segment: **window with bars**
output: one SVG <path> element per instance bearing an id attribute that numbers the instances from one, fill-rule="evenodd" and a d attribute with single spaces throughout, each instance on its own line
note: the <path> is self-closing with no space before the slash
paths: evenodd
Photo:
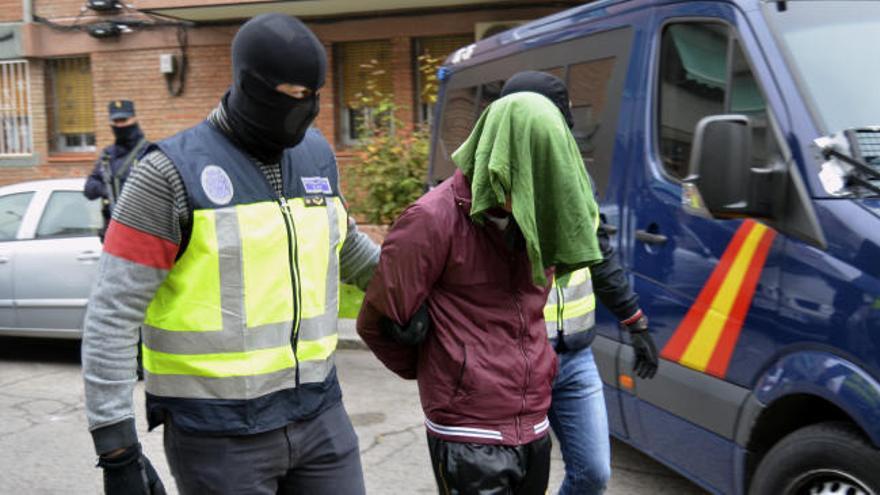
<path id="1" fill-rule="evenodd" d="M 437 95 L 438 85 L 434 72 L 442 64 L 446 57 L 458 49 L 473 43 L 474 39 L 472 34 L 445 36 L 418 38 L 415 43 L 414 73 L 416 74 L 417 87 L 418 115 L 419 122 L 429 122 L 432 114 Z"/>
<path id="2" fill-rule="evenodd" d="M 50 120 L 50 142 L 51 150 L 57 152 L 86 152 L 95 150 L 95 133 L 92 77 L 89 58 L 85 57 L 54 59 L 48 61 L 46 74 L 47 78 L 47 93 L 48 113 Z"/>
<path id="3" fill-rule="evenodd" d="M 28 66 L 28 61 L 0 61 L 0 157 L 8 157 L 27 156 L 33 154 L 33 146 L 30 104 L 30 86 Z"/>
<path id="4" fill-rule="evenodd" d="M 336 47 L 336 52 L 340 99 L 342 140 L 344 144 L 353 144 L 365 133 L 364 127 L 370 125 L 379 117 L 376 113 L 377 102 L 392 94 L 391 45 L 389 40 L 372 40 L 368 41 L 340 43 Z"/>

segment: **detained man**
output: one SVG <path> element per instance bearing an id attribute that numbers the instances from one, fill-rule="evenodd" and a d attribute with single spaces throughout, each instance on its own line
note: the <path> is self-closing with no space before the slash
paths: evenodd
<path id="1" fill-rule="evenodd" d="M 597 209 L 578 149 L 555 105 L 543 96 L 523 92 L 493 102 L 484 112 L 466 142 L 452 156 L 458 168 L 455 175 L 414 203 L 396 220 L 383 245 L 379 265 L 366 294 L 357 325 L 358 332 L 384 365 L 405 379 L 417 379 L 435 477 L 440 492 L 454 494 L 486 493 L 544 494 L 549 477 L 550 447 L 548 412 L 557 358 L 546 337 L 543 310 L 553 272 L 564 274 L 601 260 L 595 232 Z"/>

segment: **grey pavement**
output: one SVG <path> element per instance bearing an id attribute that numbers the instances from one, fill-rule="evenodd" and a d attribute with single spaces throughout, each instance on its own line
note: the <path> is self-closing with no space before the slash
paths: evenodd
<path id="1" fill-rule="evenodd" d="M 96 494 L 102 491 L 100 471 L 96 469 L 91 439 L 87 431 L 83 403 L 83 384 L 80 376 L 79 347 L 77 342 L 0 338 L 0 490 L 1 494 Z M 436 493 L 429 463 L 422 416 L 415 383 L 400 379 L 389 372 L 366 350 L 347 349 L 339 351 L 338 366 L 346 406 L 359 436 L 368 494 L 401 494 Z M 654 461 L 619 442 L 613 442 L 613 475 L 608 494 L 697 494 L 704 493 L 692 484 Z M 161 428 L 147 434 L 142 412 L 144 408 L 142 383 L 137 385 L 135 396 L 138 429 L 145 449 L 172 494 L 176 492 L 163 454 Z M 559 452 L 554 450 L 550 493 L 554 493 L 562 478 L 562 463 Z M 352 333 L 345 340 L 345 347 L 360 347 Z"/>

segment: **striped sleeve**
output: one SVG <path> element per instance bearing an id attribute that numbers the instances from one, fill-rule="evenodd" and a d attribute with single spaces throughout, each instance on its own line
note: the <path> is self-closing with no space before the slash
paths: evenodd
<path id="1" fill-rule="evenodd" d="M 346 283 L 352 284 L 365 291 L 379 262 L 380 247 L 375 243 L 364 233 L 358 230 L 355 220 L 349 215 L 347 234 L 340 255 L 341 280 Z"/>
<path id="2" fill-rule="evenodd" d="M 186 221 L 186 196 L 180 177 L 170 161 L 163 153 L 150 153 L 134 168 L 117 204 L 105 238 L 104 250 L 98 268 L 95 285 L 92 290 L 83 327 L 82 357 L 87 418 L 98 455 L 129 446 L 137 441 L 134 425 L 132 395 L 136 379 L 136 360 L 139 331 L 147 307 L 173 265 L 180 243 L 182 226 Z"/>
<path id="3" fill-rule="evenodd" d="M 180 245 L 182 236 L 182 226 L 187 224 L 189 220 L 187 195 L 182 180 L 173 163 L 163 152 L 157 150 L 147 154 L 135 167 L 126 183 L 120 198 L 113 212 L 113 219 L 132 228 Z"/>

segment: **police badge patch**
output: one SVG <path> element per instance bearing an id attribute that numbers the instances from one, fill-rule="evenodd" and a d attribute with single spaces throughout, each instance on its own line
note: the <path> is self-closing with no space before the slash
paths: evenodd
<path id="1" fill-rule="evenodd" d="M 225 171 L 217 165 L 208 165 L 203 170 L 201 174 L 201 185 L 208 198 L 214 203 L 218 205 L 226 205 L 232 200 L 234 193 L 233 186 L 231 180 Z"/>
<path id="2" fill-rule="evenodd" d="M 332 189 L 329 180 L 325 177 L 302 177 L 301 181 L 305 189 L 305 193 L 311 195 L 319 194 L 332 195 Z"/>

